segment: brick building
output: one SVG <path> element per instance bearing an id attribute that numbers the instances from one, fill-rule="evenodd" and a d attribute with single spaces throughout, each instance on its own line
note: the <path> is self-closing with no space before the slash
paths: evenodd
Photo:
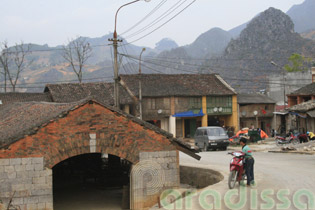
<path id="1" fill-rule="evenodd" d="M 110 170 L 115 171 L 114 178 L 121 177 L 116 183 L 123 182 L 130 190 L 130 209 L 146 209 L 157 203 L 160 192 L 165 189 L 179 186 L 179 150 L 195 158 L 201 158 L 170 134 L 154 126 L 96 100 L 87 99 L 70 103 L 34 102 L 13 103 L 0 109 L 0 198 L 4 207 L 12 197 L 13 205 L 23 209 L 52 209 L 55 198 L 55 186 L 61 180 L 68 176 L 74 180 L 80 172 L 76 164 L 71 169 L 68 165 L 76 162 L 72 158 L 82 158 L 78 165 L 83 164 L 84 156 L 89 155 L 90 159 L 97 155 L 108 155 L 107 159 Z M 102 183 L 106 181 L 112 182 L 109 176 L 100 176 L 103 174 L 95 170 L 85 174 L 95 174 L 94 178 Z M 123 170 L 122 162 L 129 166 L 131 170 Z M 96 161 L 88 161 L 88 166 L 96 163 Z M 90 180 L 83 175 L 79 179 Z M 68 175 L 75 170 L 74 176 Z M 64 167 L 68 170 L 59 170 Z"/>

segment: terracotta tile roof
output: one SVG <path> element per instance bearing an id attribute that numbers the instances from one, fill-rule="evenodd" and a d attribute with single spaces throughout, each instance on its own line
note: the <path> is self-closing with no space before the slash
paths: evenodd
<path id="1" fill-rule="evenodd" d="M 238 94 L 237 97 L 237 102 L 240 104 L 275 104 L 276 102 L 272 99 L 265 95 L 259 94 Z"/>
<path id="2" fill-rule="evenodd" d="M 0 110 L 0 147 L 8 144 L 17 139 L 19 139 L 26 135 L 30 134 L 35 131 L 34 128 L 38 127 L 61 114 L 63 112 L 75 107 L 79 103 L 69 103 L 67 104 L 63 103 L 41 102 L 18 102 L 7 106 Z"/>
<path id="3" fill-rule="evenodd" d="M 123 80 L 134 95 L 138 96 L 139 92 L 139 78 L 141 78 L 142 86 L 142 95 L 145 97 L 177 96 L 195 96 L 218 95 L 233 95 L 237 93 L 218 75 L 214 74 L 143 74 L 141 75 L 135 74 L 133 75 L 120 75 L 121 80 Z"/>
<path id="4" fill-rule="evenodd" d="M 309 100 L 311 101 L 304 102 L 300 104 L 296 105 L 293 106 L 288 108 L 289 111 L 294 111 L 305 112 L 310 111 L 315 109 L 315 100 Z"/>
<path id="5" fill-rule="evenodd" d="M 2 109 L 7 105 L 9 105 L 15 102 L 25 102 L 38 101 L 51 102 L 52 100 L 50 97 L 50 95 L 46 93 L 24 93 L 14 92 L 16 93 L 11 92 L 9 93 L 0 93 L 0 98 L 1 102 L 0 105 L 0 109 Z"/>
<path id="6" fill-rule="evenodd" d="M 75 83 L 53 84 L 47 84 L 44 91 L 50 94 L 54 102 L 66 103 L 78 101 L 84 99 L 88 97 L 96 100 L 103 103 L 113 105 L 114 103 L 113 92 L 114 94 L 114 87 L 113 83 L 97 82 L 92 83 Z M 126 91 L 120 86 L 120 100 L 122 104 L 129 104 L 133 103 L 132 99 Z"/>
<path id="7" fill-rule="evenodd" d="M 290 94 L 288 94 L 293 96 L 295 95 L 315 95 L 315 83 L 310 83 L 312 84 L 309 84 L 295 91 Z"/>
<path id="8" fill-rule="evenodd" d="M 11 104 L 10 106 L 6 106 L 3 110 L 0 110 L 0 148 L 6 147 L 22 138 L 26 135 L 31 135 L 37 132 L 37 130 L 49 123 L 57 119 L 62 117 L 66 117 L 69 112 L 78 108 L 90 102 L 97 103 L 108 109 L 109 109 L 137 123 L 166 137 L 182 151 L 195 158 L 200 160 L 200 156 L 196 155 L 194 151 L 187 145 L 183 142 L 173 137 L 173 135 L 151 124 L 137 118 L 113 107 L 109 105 L 98 102 L 87 97 L 86 99 L 71 103 L 64 103 L 42 102 L 26 102 L 22 103 L 20 102 Z"/>

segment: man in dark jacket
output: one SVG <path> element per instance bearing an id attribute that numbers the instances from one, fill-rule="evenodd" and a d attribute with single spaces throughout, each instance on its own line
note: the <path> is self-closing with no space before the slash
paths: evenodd
<path id="1" fill-rule="evenodd" d="M 249 185 L 254 184 L 254 161 L 255 163 L 253 156 L 252 157 L 252 152 L 248 145 L 245 143 L 247 143 L 247 139 L 245 138 L 241 138 L 240 140 L 240 144 L 242 147 L 242 152 L 245 153 L 245 171 L 247 178 L 247 186 L 251 186 Z"/>

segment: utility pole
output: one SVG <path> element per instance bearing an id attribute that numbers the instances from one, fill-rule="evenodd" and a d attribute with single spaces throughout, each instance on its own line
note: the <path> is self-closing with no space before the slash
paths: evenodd
<path id="1" fill-rule="evenodd" d="M 143 48 L 140 54 L 139 59 L 139 106 L 140 118 L 142 121 L 142 91 L 141 76 L 141 58 L 142 54 L 146 49 L 147 48 Z"/>
<path id="2" fill-rule="evenodd" d="M 113 42 L 114 52 L 114 103 L 116 108 L 120 109 L 119 90 L 119 78 L 118 59 L 118 42 L 122 42 L 122 40 L 118 40 L 117 31 L 116 32 L 117 22 L 117 17 L 118 13 L 121 8 L 126 6 L 137 2 L 141 0 L 134 0 L 134 1 L 127 3 L 123 5 L 116 11 L 115 18 L 115 23 L 114 28 L 113 39 L 108 39 L 108 41 L 112 41 Z M 145 2 L 149 2 L 151 0 L 145 0 Z"/>
<path id="3" fill-rule="evenodd" d="M 110 39 L 108 40 L 113 42 L 114 54 L 114 106 L 119 109 L 120 109 L 119 89 L 119 77 L 118 60 L 118 42 L 122 42 L 122 40 L 119 40 L 117 37 L 117 35 L 116 28 L 113 35 L 113 39 Z"/>

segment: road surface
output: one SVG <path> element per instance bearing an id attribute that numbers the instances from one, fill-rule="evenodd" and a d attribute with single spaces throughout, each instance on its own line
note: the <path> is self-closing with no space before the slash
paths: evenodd
<path id="1" fill-rule="evenodd" d="M 210 151 L 198 153 L 202 158 L 198 161 L 182 153 L 180 155 L 180 164 L 187 166 L 206 168 L 214 169 L 220 172 L 224 175 L 224 180 L 216 184 L 203 189 L 198 189 L 196 194 L 191 197 L 191 200 L 186 198 L 178 199 L 178 205 L 171 204 L 167 207 L 170 209 L 191 209 L 195 210 L 202 209 L 288 209 L 303 209 L 307 201 L 307 197 L 302 193 L 310 193 L 312 197 L 315 195 L 315 155 L 286 154 L 280 153 L 254 152 L 255 162 L 255 175 L 256 187 L 240 187 L 237 183 L 235 188 L 239 193 L 241 188 L 246 194 L 241 198 L 235 195 L 231 197 L 228 196 L 236 192 L 229 190 L 227 181 L 229 172 L 229 165 L 232 155 L 227 155 L 227 151 Z M 220 202 L 216 204 L 212 196 L 210 196 L 214 191 Z M 315 208 L 315 198 L 313 197 L 311 204 Z M 303 196 L 298 196 L 300 192 Z"/>

